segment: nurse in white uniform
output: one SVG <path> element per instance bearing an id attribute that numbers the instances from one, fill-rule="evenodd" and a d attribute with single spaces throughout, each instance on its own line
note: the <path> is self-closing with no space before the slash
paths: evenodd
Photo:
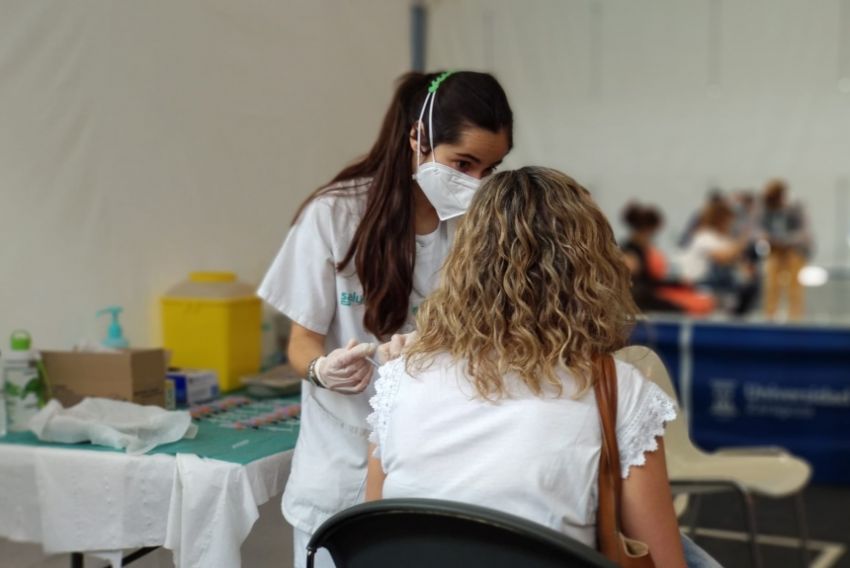
<path id="1" fill-rule="evenodd" d="M 376 141 L 367 156 L 340 171 L 330 182 L 313 193 L 300 208 L 283 245 L 258 290 L 259 295 L 293 321 L 288 355 L 294 369 L 303 374 L 301 429 L 282 506 L 284 516 L 294 527 L 295 567 L 304 565 L 309 536 L 330 516 L 363 500 L 366 474 L 370 384 L 374 370 L 365 357 L 374 353 L 374 345 L 414 329 L 414 316 L 420 302 L 431 290 L 451 242 L 457 217 L 464 213 L 481 179 L 492 173 L 512 147 L 512 112 L 503 89 L 491 75 L 472 72 L 447 72 L 431 74 L 409 73 L 401 78 Z"/>

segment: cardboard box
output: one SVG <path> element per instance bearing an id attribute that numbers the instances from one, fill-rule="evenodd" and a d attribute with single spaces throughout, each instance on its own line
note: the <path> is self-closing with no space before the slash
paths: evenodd
<path id="1" fill-rule="evenodd" d="M 51 395 L 66 407 L 76 404 L 88 396 L 128 401 L 140 404 L 163 406 L 167 364 L 166 352 L 162 349 L 134 349 L 114 353 L 94 352 L 41 351 Z"/>
<path id="2" fill-rule="evenodd" d="M 211 370 L 194 370 L 181 369 L 168 371 L 167 378 L 173 384 L 174 400 L 177 407 L 188 406 L 212 400 L 220 396 L 219 383 L 216 372 Z"/>

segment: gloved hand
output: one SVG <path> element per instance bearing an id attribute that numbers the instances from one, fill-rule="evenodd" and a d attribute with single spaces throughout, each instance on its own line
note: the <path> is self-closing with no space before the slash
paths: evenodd
<path id="1" fill-rule="evenodd" d="M 355 394 L 363 391 L 369 384 L 374 369 L 372 364 L 365 358 L 374 354 L 377 346 L 371 343 L 358 343 L 352 339 L 345 347 L 336 349 L 327 355 L 321 357 L 315 364 L 314 371 L 319 382 L 328 389 L 345 394 Z"/>
<path id="2" fill-rule="evenodd" d="M 379 363 L 383 364 L 388 362 L 401 356 L 405 347 L 416 340 L 417 332 L 415 331 L 405 334 L 393 334 L 390 341 L 379 346 L 377 350 L 377 359 Z"/>

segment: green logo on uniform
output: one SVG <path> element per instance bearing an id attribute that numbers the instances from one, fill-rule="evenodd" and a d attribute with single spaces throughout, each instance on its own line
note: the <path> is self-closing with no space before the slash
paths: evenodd
<path id="1" fill-rule="evenodd" d="M 340 304 L 343 306 L 361 305 L 364 303 L 364 299 L 362 295 L 355 292 L 342 292 L 340 298 Z"/>
<path id="2" fill-rule="evenodd" d="M 363 295 L 355 292 L 342 292 L 340 295 L 340 305 L 349 307 L 355 305 L 364 305 L 364 299 Z M 418 304 L 411 307 L 411 314 L 415 317 L 419 308 Z"/>

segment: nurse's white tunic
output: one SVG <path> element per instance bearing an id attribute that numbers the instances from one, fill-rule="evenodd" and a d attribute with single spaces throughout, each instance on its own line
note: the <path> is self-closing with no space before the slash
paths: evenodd
<path id="1" fill-rule="evenodd" d="M 346 271 L 338 272 L 335 267 L 347 252 L 365 209 L 369 178 L 339 183 L 340 193 L 324 195 L 309 203 L 291 229 L 258 290 L 258 295 L 296 323 L 314 332 L 326 335 L 325 352 L 341 347 L 353 338 L 359 342 L 377 342 L 376 338 L 363 327 L 364 303 L 363 290 L 352 261 Z M 372 387 L 358 395 L 341 395 L 303 382 L 301 428 L 293 459 L 291 474 L 285 490 L 282 506 L 284 517 L 296 528 L 311 534 L 326 519 L 341 510 L 362 501 L 365 484 L 368 433 L 365 420 L 370 410 L 368 399 L 374 392 Z M 440 267 L 448 251 L 456 223 L 443 222 L 433 234 L 416 236 L 416 259 L 408 320 L 401 332 L 414 330 L 414 312 L 422 300 L 434 287 Z"/>

